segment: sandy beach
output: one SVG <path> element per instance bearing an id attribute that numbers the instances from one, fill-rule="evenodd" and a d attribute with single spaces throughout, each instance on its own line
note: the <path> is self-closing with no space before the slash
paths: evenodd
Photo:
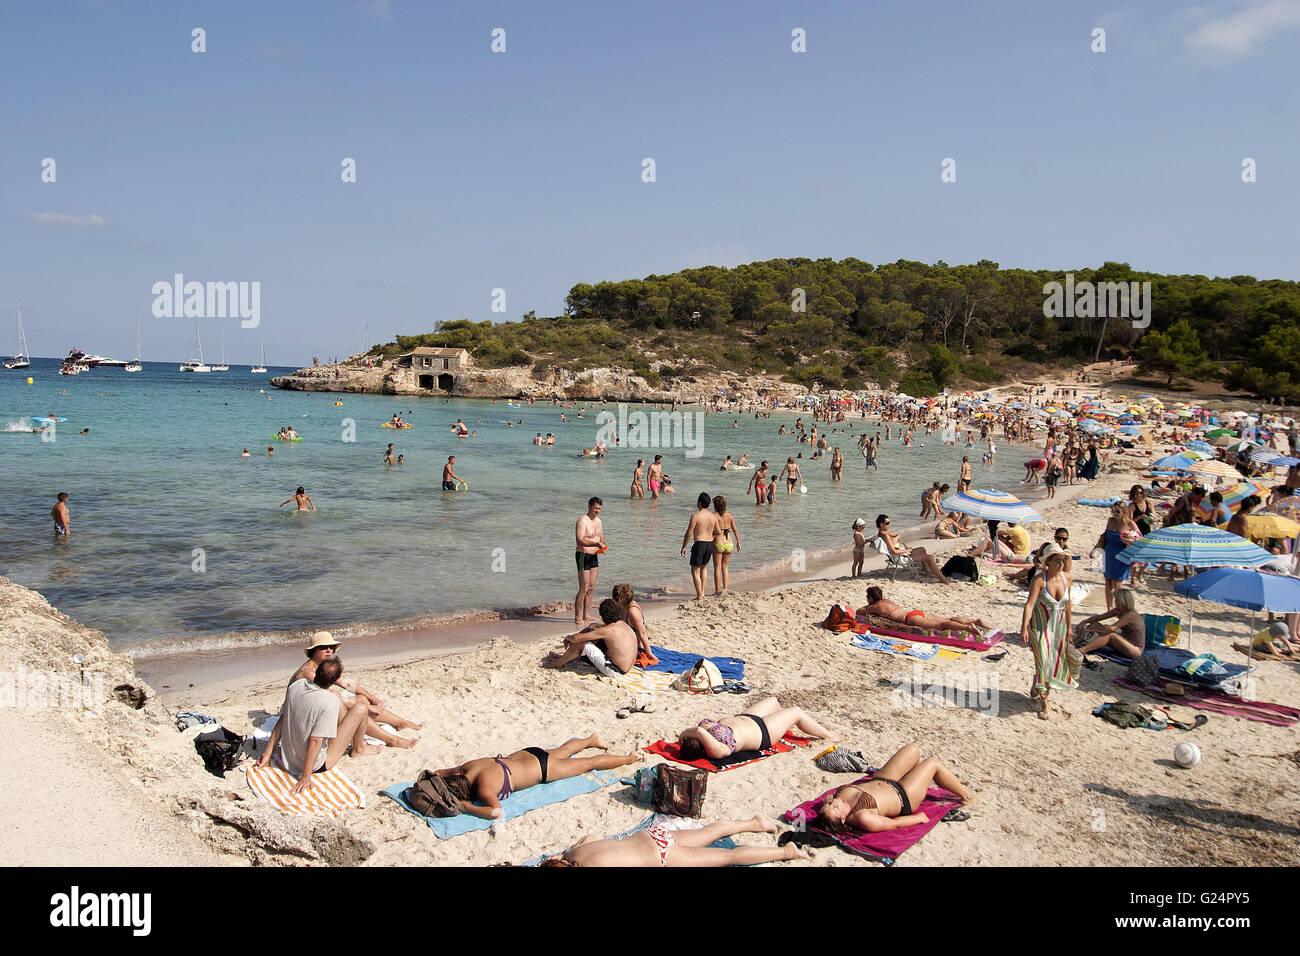
<path id="1" fill-rule="evenodd" d="M 226 674 L 217 682 L 153 693 L 99 635 L 53 612 L 40 596 L 0 579 L 0 665 L 67 673 L 73 653 L 82 653 L 87 673 L 102 674 L 107 697 L 100 712 L 65 708 L 38 713 L 0 707 L 0 728 L 7 740 L 0 778 L 18 798 L 0 813 L 18 861 L 31 863 L 477 865 L 511 863 L 562 850 L 586 835 L 605 836 L 635 825 L 648 814 L 621 785 L 592 793 L 445 842 L 379 792 L 426 769 L 599 732 L 616 753 L 675 735 L 704 716 L 725 717 L 768 695 L 804 708 L 878 765 L 906 742 L 942 758 L 980 797 L 969 821 L 942 824 L 899 860 L 899 865 L 1251 865 L 1300 863 L 1295 730 L 1213 713 L 1195 732 L 1122 730 L 1090 715 L 1106 700 L 1147 700 L 1112 683 L 1124 670 L 1111 662 L 1083 673 L 1079 690 L 1053 692 L 1054 718 L 1038 721 L 1028 697 L 1033 655 L 1012 636 L 1004 659 L 990 663 L 974 653 L 923 661 L 865 650 L 817 626 L 835 601 L 860 606 L 867 586 L 878 582 L 899 605 L 980 617 L 1015 635 L 1026 592 L 1012 583 L 938 585 L 902 575 L 892 584 L 873 559 L 864 578 L 849 579 L 847 559 L 773 590 L 741 591 L 658 608 L 649 616 L 651 641 L 678 651 L 743 658 L 753 694 L 706 697 L 668 691 L 656 694 L 656 712 L 617 720 L 614 713 L 635 695 L 597 679 L 539 668 L 554 636 L 520 642 L 503 636 L 464 652 L 402 661 L 360 660 L 347 672 L 381 695 L 392 711 L 425 724 L 415 748 L 342 761 L 340 766 L 366 795 L 367 806 L 333 820 L 292 818 L 253 797 L 238 770 L 219 780 L 204 771 L 188 737 L 174 730 L 169 712 L 184 709 L 208 713 L 241 735 L 279 708 L 293 659 L 282 673 Z M 706 820 L 778 814 L 850 777 L 821 772 L 810 758 L 825 748 L 816 745 L 709 778 Z M 1063 487 L 1032 532 L 1035 546 L 1057 525 L 1071 529 L 1076 581 L 1092 588 L 1074 617 L 1103 610 L 1101 580 L 1086 557 L 1108 513 L 1070 500 L 1127 492 L 1134 472 L 1122 456 L 1112 472 L 1089 484 Z M 1193 646 L 1231 662 L 1245 661 L 1229 644 L 1254 632 L 1249 612 L 1198 601 Z M 59 812 L 67 779 L 104 778 L 102 796 L 116 811 L 117 840 L 90 839 L 91 818 Z M 1300 701 L 1300 666 L 1260 661 L 1255 676 L 1258 699 L 1293 705 Z M 1188 602 L 1149 575 L 1138 610 L 1188 617 Z M 976 683 L 994 691 L 991 717 L 970 706 L 936 705 L 935 694 Z M 1205 755 L 1197 768 L 1182 770 L 1171 760 L 1175 744 L 1192 739 Z M 831 847 L 803 866 L 876 865 Z M 151 697 L 138 711 L 112 698 L 118 685 L 138 686 Z M 970 542 L 916 540 L 938 555 Z M 746 835 L 741 843 L 770 843 L 772 836 Z M 1189 721 L 1195 712 L 1175 705 L 1174 717 Z"/>

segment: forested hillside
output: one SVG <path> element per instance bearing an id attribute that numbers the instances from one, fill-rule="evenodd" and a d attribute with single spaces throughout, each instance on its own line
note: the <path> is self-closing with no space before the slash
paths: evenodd
<path id="1" fill-rule="evenodd" d="M 1186 378 L 1222 378 L 1230 388 L 1300 402 L 1300 283 L 1249 277 L 1170 276 L 1133 271 L 1127 264 L 1107 262 L 1099 269 L 1071 269 L 1076 283 L 1151 282 L 1150 328 L 1138 329 L 1122 318 L 1051 318 L 1044 315 L 1045 283 L 1065 281 L 1065 271 L 1002 269 L 992 261 L 956 266 L 902 260 L 878 266 L 854 259 L 780 259 L 727 268 L 705 267 L 662 276 L 578 284 L 569 291 L 565 316 L 547 319 L 529 313 L 519 323 L 446 322 L 434 333 L 398 337 L 396 344 L 382 347 L 389 354 L 419 345 L 464 346 L 480 365 L 550 364 L 573 367 L 618 363 L 636 369 L 657 384 L 702 366 L 742 373 L 764 371 L 824 387 L 857 387 L 870 380 L 921 395 L 952 383 L 990 384 L 1041 366 L 1084 363 L 1100 358 L 1136 355 L 1145 368 L 1175 384 Z"/>

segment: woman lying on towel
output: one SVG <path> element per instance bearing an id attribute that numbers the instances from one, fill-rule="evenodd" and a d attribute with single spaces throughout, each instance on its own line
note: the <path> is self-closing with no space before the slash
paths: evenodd
<path id="1" fill-rule="evenodd" d="M 528 747 L 504 757 L 500 755 L 471 760 L 457 767 L 434 771 L 441 782 L 441 802 L 432 815 L 447 817 L 467 813 L 486 819 L 496 819 L 502 816 L 501 804 L 513 791 L 584 774 L 593 770 L 609 770 L 639 761 L 642 757 L 638 752 L 574 758 L 575 753 L 588 749 L 609 750 L 597 734 L 585 738 L 574 738 L 559 747 L 548 750 L 537 747 Z M 486 806 L 477 806 L 472 801 L 476 799 Z"/>
<path id="2" fill-rule="evenodd" d="M 783 847 L 744 846 L 731 849 L 710 847 L 712 842 L 741 833 L 752 832 L 776 833 L 779 827 L 759 815 L 748 820 L 719 822 L 694 830 L 672 830 L 656 825 L 619 839 L 600 840 L 592 836 L 585 837 L 563 854 L 547 859 L 541 866 L 622 867 L 715 867 L 752 864 L 810 858 L 809 854 L 791 843 Z"/>
<path id="3" fill-rule="evenodd" d="M 747 713 L 717 721 L 705 718 L 696 726 L 683 731 L 678 738 L 682 757 L 687 760 L 696 760 L 706 757 L 716 760 L 730 756 L 738 752 L 765 751 L 792 729 L 804 736 L 836 742 L 842 741 L 844 737 L 832 733 L 800 708 L 783 708 L 775 697 L 769 697 L 749 709 Z"/>
<path id="4" fill-rule="evenodd" d="M 989 630 L 989 626 L 980 620 L 959 616 L 941 617 L 917 610 L 905 611 L 894 602 L 884 599 L 882 589 L 876 585 L 867 589 L 868 605 L 859 612 L 891 620 L 910 627 L 922 628 L 929 632 L 948 630 L 959 631 L 967 631 L 977 638 Z"/>
<path id="5" fill-rule="evenodd" d="M 935 757 L 922 759 L 917 745 L 908 744 L 893 755 L 870 781 L 837 788 L 818 809 L 817 825 L 832 833 L 852 830 L 876 832 L 902 828 L 927 822 L 928 816 L 913 811 L 922 804 L 931 785 L 935 785 L 956 794 L 967 807 L 975 802 L 975 794 L 960 783 L 952 772 Z"/>

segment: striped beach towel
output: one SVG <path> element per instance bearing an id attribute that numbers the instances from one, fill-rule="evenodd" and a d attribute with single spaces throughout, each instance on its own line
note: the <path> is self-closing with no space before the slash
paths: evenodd
<path id="1" fill-rule="evenodd" d="M 600 680 L 626 690 L 655 692 L 671 690 L 671 685 L 680 675 L 675 673 L 658 671 L 648 671 L 638 667 L 634 667 L 625 674 L 609 677 L 596 672 L 580 673 L 581 677 Z"/>
<path id="2" fill-rule="evenodd" d="M 345 810 L 365 808 L 365 795 L 339 768 L 312 773 L 312 786 L 304 793 L 292 793 L 298 779 L 287 772 L 279 763 L 278 758 L 271 765 L 260 768 L 252 761 L 242 765 L 250 788 L 256 796 L 290 814 L 336 818 Z"/>

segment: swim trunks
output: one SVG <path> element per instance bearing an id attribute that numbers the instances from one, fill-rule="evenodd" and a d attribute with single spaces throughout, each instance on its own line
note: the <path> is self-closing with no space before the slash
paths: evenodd
<path id="1" fill-rule="evenodd" d="M 63 525 L 56 521 L 55 520 L 54 526 L 56 535 L 66 535 L 67 531 Z"/>
<path id="2" fill-rule="evenodd" d="M 696 541 L 692 547 L 690 555 L 690 565 L 693 567 L 702 567 L 707 565 L 710 561 L 714 550 L 714 546 L 712 541 Z"/>
<path id="3" fill-rule="evenodd" d="M 661 481 L 654 479 L 650 479 L 649 482 L 650 489 L 654 492 L 658 492 L 661 487 Z"/>
<path id="4" fill-rule="evenodd" d="M 456 482 L 448 480 L 444 480 L 442 484 L 442 490 L 456 490 Z"/>
<path id="5" fill-rule="evenodd" d="M 579 573 L 588 570 L 592 570 L 598 567 L 598 555 L 594 553 L 589 554 L 578 550 L 575 554 L 575 560 Z"/>

